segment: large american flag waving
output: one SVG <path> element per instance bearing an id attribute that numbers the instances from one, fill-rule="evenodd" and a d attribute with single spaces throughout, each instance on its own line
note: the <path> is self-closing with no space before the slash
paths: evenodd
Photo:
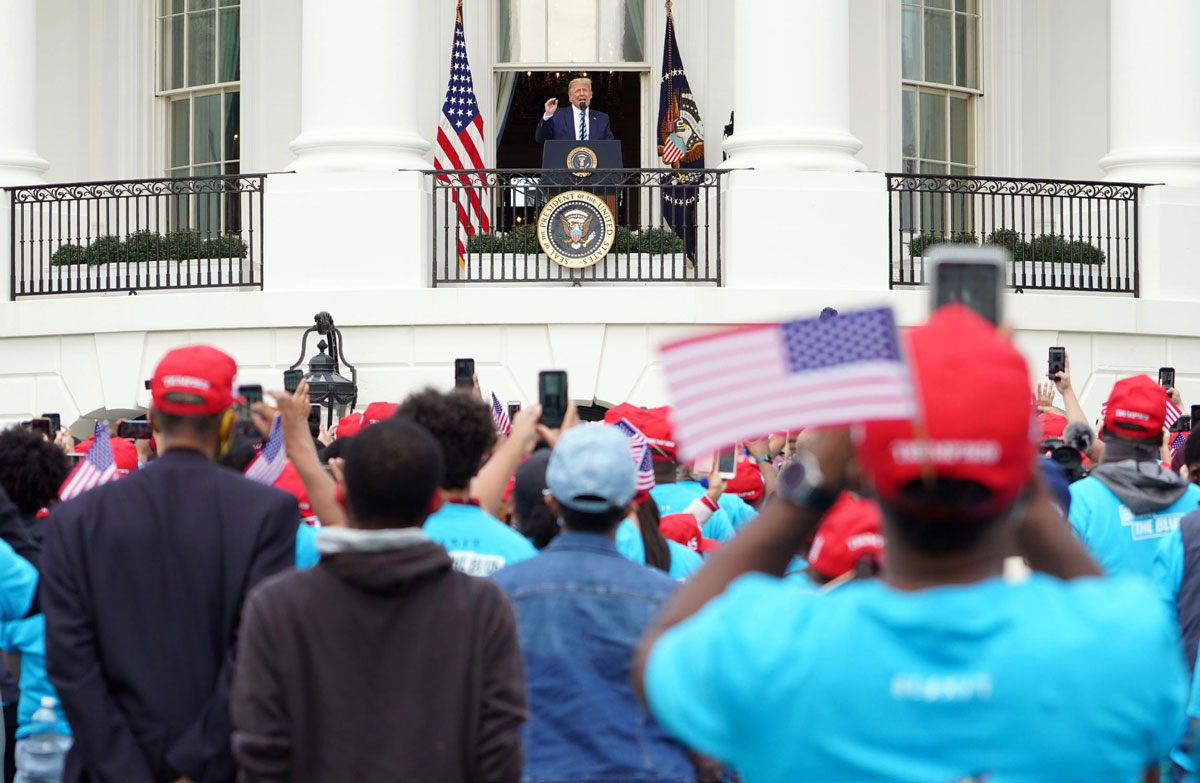
<path id="1" fill-rule="evenodd" d="M 465 42 L 462 9 L 462 0 L 458 0 L 449 82 L 438 124 L 434 164 L 437 170 L 483 169 L 484 131 L 483 121 L 475 95 Z M 478 174 L 459 174 L 454 176 L 440 175 L 443 182 L 458 184 L 452 190 L 451 208 L 455 210 L 458 262 L 463 265 L 469 235 L 490 232 L 489 216 L 489 197 L 484 178 Z"/>

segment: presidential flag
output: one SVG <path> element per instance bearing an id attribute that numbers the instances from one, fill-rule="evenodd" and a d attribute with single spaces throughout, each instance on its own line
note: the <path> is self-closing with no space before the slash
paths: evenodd
<path id="1" fill-rule="evenodd" d="M 511 431 L 511 422 L 506 409 L 500 402 L 493 391 L 491 406 L 492 417 L 497 429 L 501 434 L 506 435 Z"/>
<path id="2" fill-rule="evenodd" d="M 484 124 L 473 89 L 472 75 L 467 56 L 462 13 L 462 0 L 458 0 L 449 81 L 438 123 L 434 165 L 436 170 L 483 169 Z M 484 176 L 476 174 L 439 175 L 440 181 L 453 185 L 447 207 L 454 211 L 458 262 L 463 266 L 468 239 L 471 235 L 490 232 L 490 200 Z"/>
<path id="3" fill-rule="evenodd" d="M 117 466 L 112 451 L 109 432 L 102 422 L 96 421 L 93 442 L 85 456 L 71 472 L 60 488 L 59 499 L 64 502 L 81 494 L 90 489 L 118 478 Z"/>
<path id="4" fill-rule="evenodd" d="M 269 436 L 253 459 L 246 468 L 244 472 L 245 477 L 255 482 L 267 485 L 273 485 L 283 472 L 286 462 L 286 455 L 285 444 L 282 431 L 282 418 L 276 414 Z"/>
<path id="5" fill-rule="evenodd" d="M 651 449 L 648 439 L 633 425 L 627 419 L 621 418 L 614 426 L 626 436 L 630 444 L 631 454 L 636 470 L 636 490 L 641 491 L 648 491 L 655 486 L 655 481 Z"/>
<path id="6" fill-rule="evenodd" d="M 671 343 L 661 349 L 667 386 L 674 405 L 675 434 L 682 462 L 774 430 L 797 430 L 811 426 L 836 426 L 871 420 L 913 419 L 918 407 L 908 368 L 902 358 L 893 313 L 889 307 L 846 313 L 823 321 L 818 318 L 739 328 Z"/>
<path id="7" fill-rule="evenodd" d="M 684 240 L 686 256 L 694 261 L 697 244 L 697 206 L 700 190 L 694 183 L 698 176 L 687 174 L 680 169 L 704 168 L 703 127 L 699 110 L 687 79 L 676 39 L 670 0 L 668 2 L 659 102 L 657 151 L 662 164 L 678 171 L 662 178 L 662 216 L 665 223 Z"/>

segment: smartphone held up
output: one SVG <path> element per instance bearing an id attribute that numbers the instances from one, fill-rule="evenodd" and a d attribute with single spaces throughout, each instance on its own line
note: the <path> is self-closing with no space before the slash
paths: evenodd
<path id="1" fill-rule="evenodd" d="M 567 375 L 565 371 L 553 370 L 539 372 L 539 401 L 542 407 L 540 423 L 551 428 L 558 428 L 562 426 L 568 406 Z"/>
<path id="2" fill-rule="evenodd" d="M 968 307 L 993 324 L 998 326 L 1002 318 L 1002 296 L 1004 285 L 1004 270 L 1010 258 L 1006 250 L 993 247 L 975 247 L 941 244 L 929 250 L 928 258 L 933 267 L 932 311 L 946 304 L 957 302 Z"/>

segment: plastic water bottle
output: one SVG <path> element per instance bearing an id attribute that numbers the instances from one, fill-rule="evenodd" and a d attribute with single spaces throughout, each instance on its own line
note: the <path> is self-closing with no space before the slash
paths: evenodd
<path id="1" fill-rule="evenodd" d="M 57 723 L 58 719 L 55 710 L 57 703 L 55 698 L 48 696 L 43 696 L 40 701 L 40 707 L 32 715 L 32 722 L 36 724 L 44 724 L 53 725 Z"/>

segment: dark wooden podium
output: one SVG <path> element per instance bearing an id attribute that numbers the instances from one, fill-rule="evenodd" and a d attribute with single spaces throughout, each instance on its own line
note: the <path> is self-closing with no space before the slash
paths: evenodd
<path id="1" fill-rule="evenodd" d="M 592 193 L 604 201 L 615 219 L 616 214 L 617 190 L 623 179 L 621 174 L 603 170 L 622 168 L 621 142 L 616 140 L 561 140 L 555 139 L 544 142 L 542 166 L 546 171 L 542 174 L 541 183 L 547 194 L 547 199 L 567 190 L 580 190 Z M 570 171 L 553 171 L 556 169 L 570 169 Z"/>

